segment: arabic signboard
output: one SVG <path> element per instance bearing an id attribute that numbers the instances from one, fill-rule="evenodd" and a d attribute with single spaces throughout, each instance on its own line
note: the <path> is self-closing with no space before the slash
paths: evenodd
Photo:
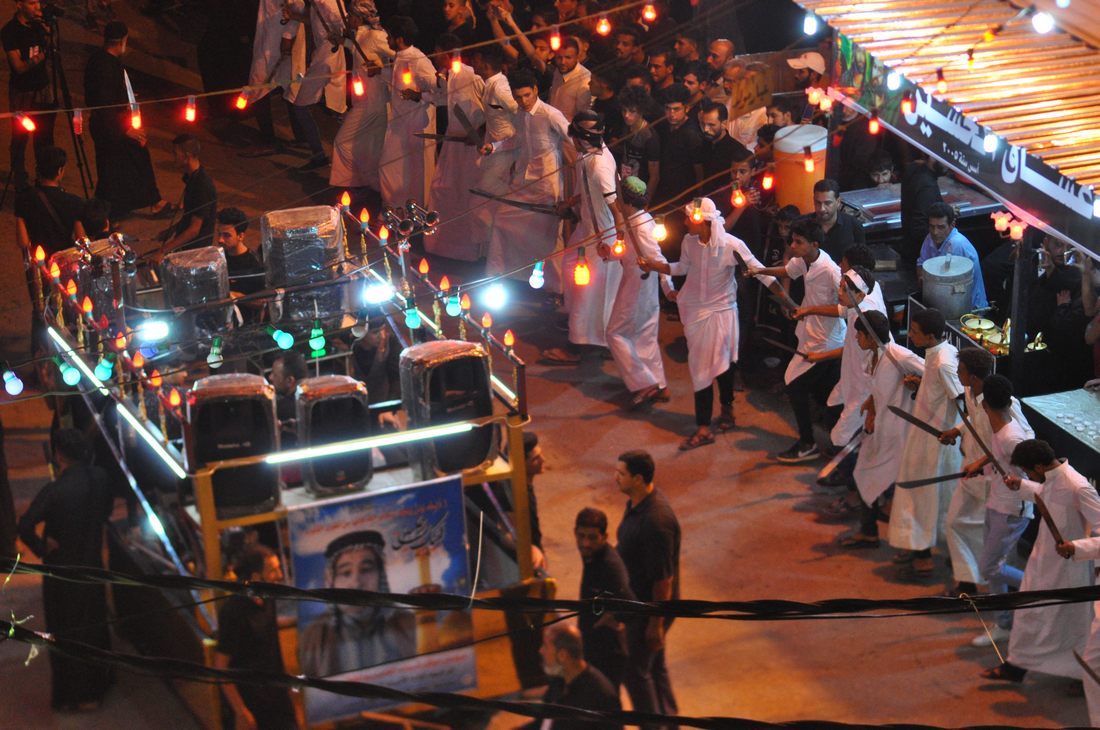
<path id="1" fill-rule="evenodd" d="M 294 585 L 305 589 L 340 588 L 399 593 L 470 593 L 470 583 L 461 477 L 449 477 L 394 489 L 309 504 L 288 512 Z M 477 686 L 471 617 L 468 612 L 439 612 L 383 607 L 364 607 L 303 601 L 298 604 L 298 654 L 301 671 L 307 676 L 372 683 L 407 691 L 463 691 Z M 306 717 L 312 725 L 391 705 L 393 701 L 353 698 L 307 688 L 305 693 Z"/>
<path id="2" fill-rule="evenodd" d="M 877 109 L 882 124 L 960 173 L 970 178 L 989 194 L 1018 211 L 1029 224 L 1049 229 L 1077 245 L 1100 254 L 1100 227 L 1093 218 L 1093 191 L 1088 187 L 1077 184 L 1023 149 L 999 139 L 995 151 L 987 153 L 984 143 L 987 130 L 942 99 L 903 79 L 897 91 L 887 89 L 887 69 L 876 57 L 839 33 L 834 61 L 833 86 L 866 111 Z M 902 110 L 902 101 L 908 96 L 912 107 Z"/>

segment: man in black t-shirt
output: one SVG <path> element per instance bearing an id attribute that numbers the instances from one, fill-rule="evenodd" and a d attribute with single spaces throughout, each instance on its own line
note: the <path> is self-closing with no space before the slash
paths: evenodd
<path id="1" fill-rule="evenodd" d="M 667 118 L 656 126 L 661 138 L 661 155 L 660 178 L 652 200 L 664 209 L 677 206 L 699 193 L 688 190 L 701 180 L 702 170 L 698 163 L 699 153 L 703 143 L 702 135 L 697 123 L 688 118 L 687 105 L 690 100 L 690 93 L 681 83 L 666 88 L 664 109 Z"/>
<path id="2" fill-rule="evenodd" d="M 84 229 L 79 219 L 86 203 L 82 198 L 64 191 L 61 187 L 68 155 L 62 148 L 48 146 L 37 153 L 36 165 L 37 181 L 34 186 L 26 188 L 15 197 L 15 214 L 17 218 L 17 239 L 25 256 L 29 258 L 33 253 L 34 247 L 42 245 L 48 257 L 56 252 L 73 246 L 74 239 L 84 236 Z"/>
<path id="3" fill-rule="evenodd" d="M 622 179 L 632 176 L 638 177 L 651 188 L 659 181 L 660 149 L 660 141 L 656 131 L 646 122 L 646 115 L 653 106 L 653 100 L 642 86 L 624 86 L 619 92 L 618 101 L 623 119 L 623 139 L 621 144 L 612 144 L 611 148 L 619 163 L 619 172 Z"/>
<path id="4" fill-rule="evenodd" d="M 543 702 L 587 710 L 607 712 L 619 712 L 621 707 L 618 691 L 600 671 L 585 660 L 583 641 L 578 628 L 571 624 L 554 624 L 543 631 L 543 641 L 539 651 L 545 672 L 552 677 Z M 550 720 L 536 719 L 522 726 L 520 730 L 621 730 L 622 724 L 611 721 L 566 720 L 562 719 Z"/>
<path id="5" fill-rule="evenodd" d="M 861 223 L 852 216 L 840 210 L 840 189 L 837 182 L 829 178 L 816 182 L 813 188 L 814 219 L 825 230 L 825 240 L 822 247 L 835 261 L 839 261 L 844 252 L 853 245 L 865 243 L 865 235 Z"/>
<path id="6" fill-rule="evenodd" d="M 587 506 L 579 512 L 575 519 L 574 536 L 583 564 L 579 599 L 584 600 L 601 596 L 634 601 L 636 597 L 630 587 L 626 569 L 617 550 L 609 544 L 607 533 L 608 519 L 604 511 Z M 614 614 L 606 610 L 599 615 L 585 610 L 578 615 L 578 624 L 584 643 L 584 656 L 587 661 L 602 672 L 617 689 L 621 683 L 626 669 L 627 655 L 625 627 Z"/>
<path id="7" fill-rule="evenodd" d="M 237 208 L 230 207 L 219 211 L 216 218 L 215 241 L 223 250 L 227 263 L 231 291 L 247 295 L 263 290 L 265 281 L 263 275 L 265 270 L 257 255 L 247 246 L 245 234 L 248 228 L 248 220 L 244 212 Z"/>
<path id="8" fill-rule="evenodd" d="M 26 113 L 54 109 L 55 105 L 47 67 L 49 44 L 48 27 L 42 17 L 40 0 L 17 0 L 15 16 L 0 30 L 0 37 L 11 73 L 9 80 L 9 111 Z M 27 141 L 33 137 L 37 164 L 38 155 L 43 148 L 53 145 L 54 114 L 31 114 L 30 119 L 36 127 L 33 133 L 26 130 L 20 119 L 12 116 L 10 152 L 11 167 L 16 188 L 21 189 L 28 184 L 25 159 Z"/>
<path id="9" fill-rule="evenodd" d="M 218 611 L 218 636 L 214 662 L 216 668 L 286 673 L 279 642 L 275 600 L 233 595 L 226 599 Z M 289 730 L 297 728 L 295 713 L 286 689 L 277 686 L 226 683 L 221 686 L 236 723 L 226 722 L 226 726 L 233 724 L 238 728 L 259 728 L 277 730 Z M 265 545 L 255 544 L 245 549 L 235 562 L 235 570 L 239 580 L 278 583 L 284 579 L 278 555 Z"/>
<path id="10" fill-rule="evenodd" d="M 198 138 L 191 134 L 181 134 L 172 141 L 176 162 L 184 171 L 183 179 L 185 184 L 182 213 L 180 220 L 160 235 L 165 240 L 159 252 L 160 257 L 177 250 L 211 245 L 214 232 L 217 204 L 217 197 L 214 183 L 202 166 L 199 157 L 201 147 Z"/>
<path id="11" fill-rule="evenodd" d="M 726 105 L 708 99 L 703 101 L 699 119 L 703 140 L 699 150 L 698 162 L 702 168 L 704 182 L 696 196 L 711 198 L 725 217 L 730 211 L 730 169 L 734 159 L 742 159 L 750 154 L 744 146 L 728 134 L 727 128 L 728 110 Z"/>

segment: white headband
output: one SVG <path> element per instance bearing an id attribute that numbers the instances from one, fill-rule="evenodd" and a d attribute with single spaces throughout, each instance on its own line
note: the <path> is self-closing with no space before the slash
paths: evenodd
<path id="1" fill-rule="evenodd" d="M 853 286 L 865 296 L 869 294 L 869 288 L 862 277 L 858 273 L 853 270 L 849 270 L 843 275 L 849 288 Z"/>

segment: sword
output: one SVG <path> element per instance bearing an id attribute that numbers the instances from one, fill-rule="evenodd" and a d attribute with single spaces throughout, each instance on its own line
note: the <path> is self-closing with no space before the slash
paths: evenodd
<path id="1" fill-rule="evenodd" d="M 888 410 L 909 423 L 933 436 L 938 440 L 942 431 L 904 410 L 894 405 L 889 405 Z"/>
<path id="2" fill-rule="evenodd" d="M 483 142 L 483 135 L 480 135 L 462 108 L 456 104 L 453 108 L 454 117 L 458 120 L 466 133 L 464 139 L 468 145 L 480 147 Z"/>
<path id="3" fill-rule="evenodd" d="M 771 298 L 784 309 L 788 309 L 792 312 L 798 309 L 798 304 L 791 298 L 777 281 L 774 281 L 765 287 L 769 297 Z M 749 268 L 743 258 L 737 250 L 733 249 L 732 251 L 740 267 L 743 272 L 748 272 Z"/>
<path id="4" fill-rule="evenodd" d="M 911 489 L 961 478 L 966 476 L 967 472 L 956 473 L 901 482 L 897 482 L 895 486 L 904 489 Z"/>
<path id="5" fill-rule="evenodd" d="M 1076 660 L 1092 680 L 1098 684 L 1100 684 L 1100 677 L 1085 661 L 1075 648 L 1072 652 Z"/>
<path id="6" fill-rule="evenodd" d="M 124 68 L 123 75 L 125 88 L 129 104 L 132 106 L 136 103 L 136 98 L 127 72 Z"/>
<path id="7" fill-rule="evenodd" d="M 863 432 L 861 428 L 840 451 L 820 470 L 817 476 L 818 481 L 824 480 L 834 472 L 841 462 L 859 446 L 863 438 Z"/>
<path id="8" fill-rule="evenodd" d="M 486 191 L 474 188 L 468 189 L 472 194 L 492 200 L 514 207 L 521 209 L 556 216 L 554 217 L 563 218 L 552 206 L 536 203 L 531 203 L 509 199 L 502 196 L 495 195 Z"/>
<path id="9" fill-rule="evenodd" d="M 773 339 L 763 336 L 759 339 L 777 348 L 796 355 L 800 356 L 805 359 L 809 357 L 803 352 L 795 348 Z"/>

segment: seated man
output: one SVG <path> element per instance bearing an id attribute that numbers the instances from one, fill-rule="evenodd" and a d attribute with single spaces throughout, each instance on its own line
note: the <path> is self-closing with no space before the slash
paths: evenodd
<path id="1" fill-rule="evenodd" d="M 917 261 L 918 281 L 922 283 L 923 275 L 923 263 L 928 259 L 935 257 L 949 255 L 965 257 L 973 262 L 974 279 L 971 297 L 971 307 L 976 310 L 988 306 L 980 260 L 976 250 L 971 242 L 955 228 L 956 212 L 950 205 L 938 201 L 927 208 L 928 234 L 924 240 Z"/>

